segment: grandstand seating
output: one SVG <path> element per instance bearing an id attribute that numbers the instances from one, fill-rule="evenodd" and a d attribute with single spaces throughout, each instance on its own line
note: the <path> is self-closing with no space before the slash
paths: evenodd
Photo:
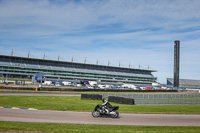
<path id="1" fill-rule="evenodd" d="M 17 72 L 16 68 L 22 69 L 26 69 L 26 72 L 32 72 L 33 74 L 39 71 L 55 73 L 60 73 L 56 75 L 71 76 L 75 76 L 75 75 L 83 78 L 84 76 L 84 79 L 89 78 L 93 78 L 97 77 L 106 79 L 107 77 L 107 80 L 117 81 L 125 80 L 131 80 L 139 82 L 146 82 L 150 83 L 151 82 L 155 82 L 156 78 L 148 71 L 149 72 L 140 71 L 142 72 L 136 72 L 128 71 L 122 70 L 124 71 L 117 70 L 105 69 L 104 70 L 103 65 L 101 69 L 97 68 L 94 67 L 94 68 L 80 66 L 78 65 L 74 66 L 70 65 L 68 66 L 66 61 L 66 64 L 62 63 L 62 64 L 58 62 L 57 64 L 55 63 L 51 63 L 51 61 L 47 62 L 37 61 L 30 61 L 26 59 L 26 60 L 20 59 L 22 60 L 12 60 L 12 57 L 8 57 L 11 59 L 7 59 L 1 60 L 1 57 L 0 60 L 0 66 L 9 67 Z M 18 70 L 18 73 L 22 73 L 22 70 Z M 69 73 L 70 72 L 72 74 L 66 74 L 67 72 Z"/>
<path id="2" fill-rule="evenodd" d="M 102 74 L 114 75 L 127 76 L 144 77 L 148 77 L 150 78 L 154 76 L 151 74 L 141 74 L 133 73 L 121 72 L 111 71 L 103 70 L 99 70 L 95 69 L 95 70 L 90 69 L 76 68 L 69 67 L 57 66 L 52 66 L 40 64 L 41 65 L 37 64 L 33 64 L 18 62 L 11 62 L 11 60 L 9 64 L 9 62 L 3 62 L 1 61 L 0 63 L 3 65 L 7 66 L 20 67 L 26 68 L 43 69 L 53 70 L 64 71 L 81 72 L 93 73 Z"/>

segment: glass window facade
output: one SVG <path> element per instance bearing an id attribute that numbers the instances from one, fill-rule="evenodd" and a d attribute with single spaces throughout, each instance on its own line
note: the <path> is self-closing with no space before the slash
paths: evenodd
<path id="1" fill-rule="evenodd" d="M 46 60 L 21 57 L 10 56 L 0 55 L 0 74 L 6 76 L 4 75 L 8 75 L 11 77 L 18 77 L 22 76 L 25 77 L 30 78 L 37 73 L 44 73 L 46 78 L 58 78 L 62 79 L 79 80 L 98 80 L 106 82 L 122 82 L 138 84 L 151 84 L 156 82 L 157 78 L 152 75 L 152 72 L 156 72 L 153 70 L 136 69 L 130 68 L 125 68 L 110 66 L 97 65 L 91 64 L 86 64 L 60 61 Z"/>

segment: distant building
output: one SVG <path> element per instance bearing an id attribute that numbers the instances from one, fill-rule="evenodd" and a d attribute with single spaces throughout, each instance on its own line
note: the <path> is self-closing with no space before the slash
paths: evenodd
<path id="1" fill-rule="evenodd" d="M 152 74 L 152 72 L 156 72 L 155 70 L 130 68 L 120 67 L 111 66 L 99 65 L 92 64 L 80 63 L 61 61 L 51 60 L 22 57 L 13 56 L 1 55 L 0 56 L 0 76 L 2 77 L 19 78 L 30 78 L 28 79 L 34 78 L 35 73 L 43 73 L 45 77 L 45 80 L 48 79 L 73 80 L 78 81 L 96 81 L 114 83 L 124 83 L 139 84 L 152 85 L 152 83 L 156 83 L 157 78 Z"/>
<path id="2" fill-rule="evenodd" d="M 180 79 L 179 82 L 179 87 L 188 88 L 200 88 L 200 80 L 196 80 L 186 79 Z M 173 78 L 167 78 L 167 85 L 172 86 L 173 86 L 173 82 L 174 82 Z"/>

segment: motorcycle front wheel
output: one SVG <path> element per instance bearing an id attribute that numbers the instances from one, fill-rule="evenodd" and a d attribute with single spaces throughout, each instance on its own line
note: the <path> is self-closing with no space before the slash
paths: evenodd
<path id="1" fill-rule="evenodd" d="M 96 111 L 93 111 L 92 114 L 93 117 L 99 117 L 100 116 L 100 112 Z"/>
<path id="2" fill-rule="evenodd" d="M 112 116 L 110 117 L 114 118 L 118 118 L 119 117 L 119 113 L 116 111 L 112 111 L 116 113 L 110 115 Z"/>

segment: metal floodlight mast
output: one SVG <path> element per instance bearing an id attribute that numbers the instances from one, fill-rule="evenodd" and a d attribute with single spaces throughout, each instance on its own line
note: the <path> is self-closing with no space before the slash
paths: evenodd
<path id="1" fill-rule="evenodd" d="M 174 42 L 174 87 L 178 89 L 179 87 L 179 69 L 180 59 L 179 61 L 180 57 L 180 42 L 181 41 L 177 40 L 175 41 Z"/>

